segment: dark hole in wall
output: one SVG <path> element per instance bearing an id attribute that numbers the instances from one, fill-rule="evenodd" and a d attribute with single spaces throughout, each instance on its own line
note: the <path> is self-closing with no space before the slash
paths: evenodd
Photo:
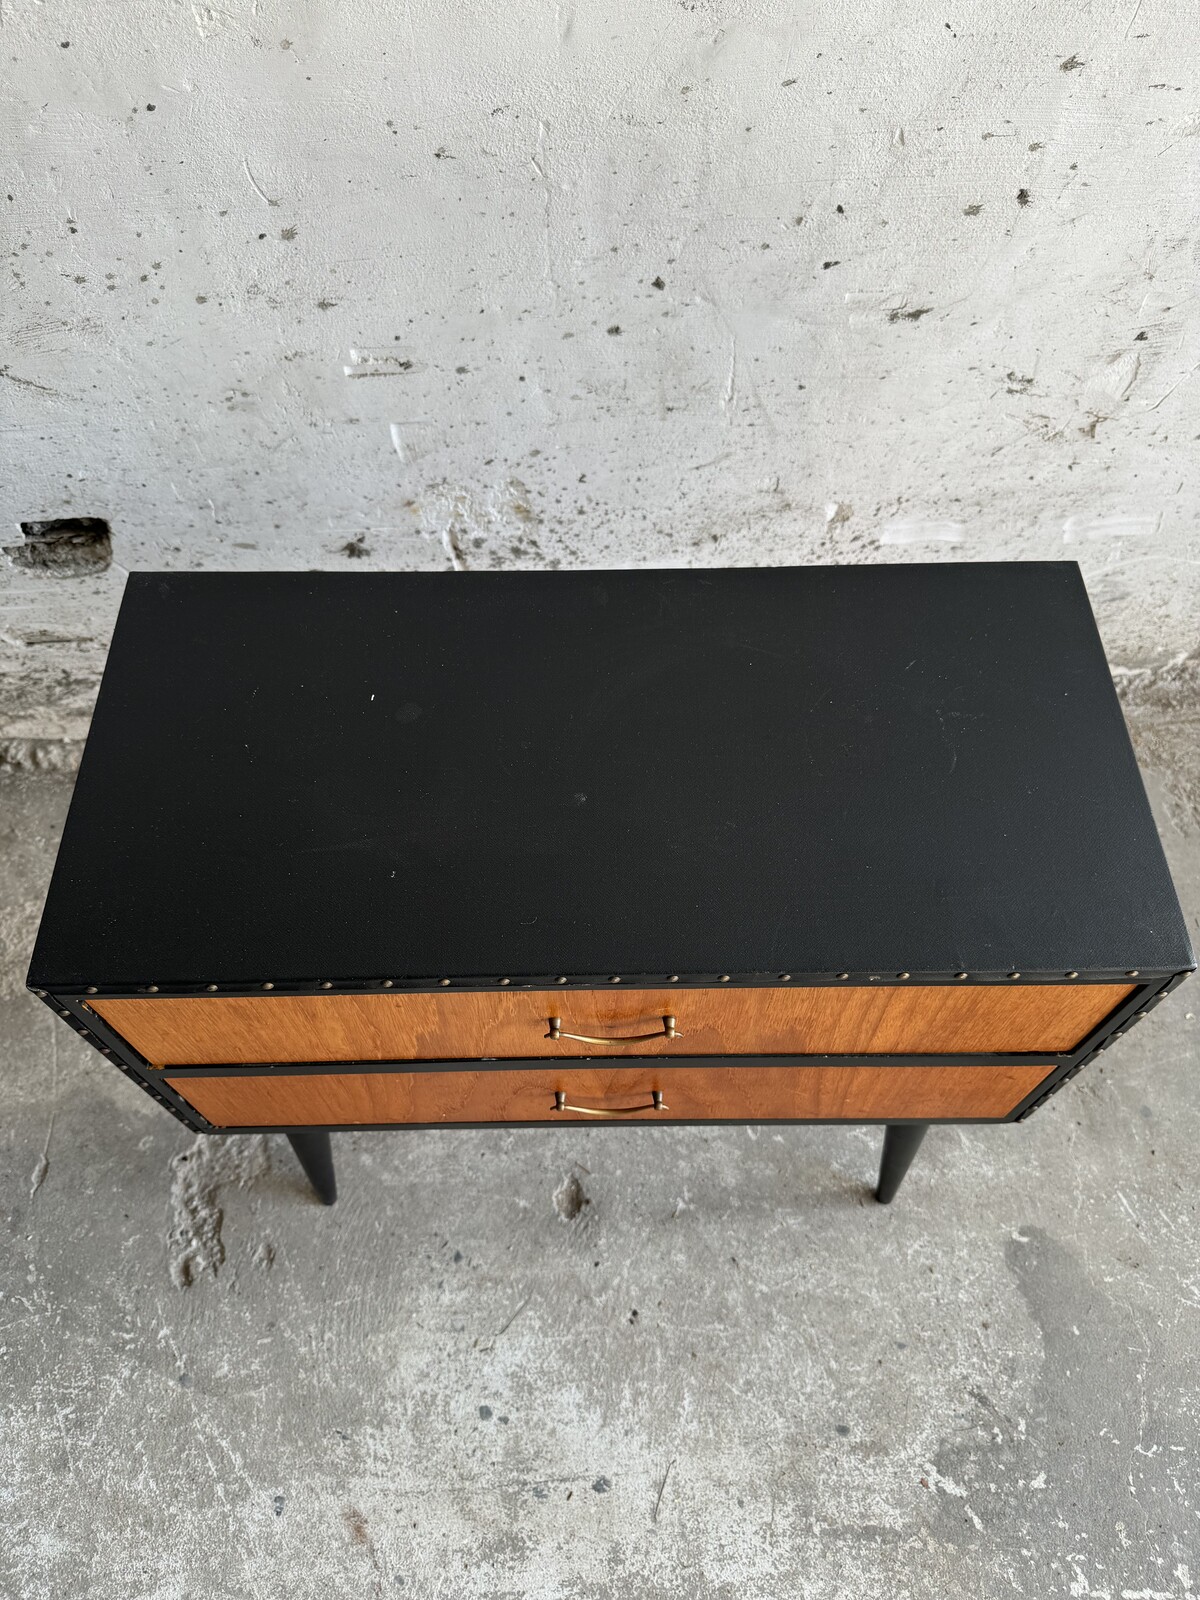
<path id="1" fill-rule="evenodd" d="M 24 544 L 3 547 L 14 566 L 58 577 L 95 574 L 106 570 L 112 563 L 111 529 L 107 521 L 99 517 L 81 516 L 76 517 L 24 522 L 20 524 Z"/>

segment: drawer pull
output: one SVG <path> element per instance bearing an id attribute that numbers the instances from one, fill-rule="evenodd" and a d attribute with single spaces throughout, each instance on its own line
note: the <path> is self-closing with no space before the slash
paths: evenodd
<path id="1" fill-rule="evenodd" d="M 654 1090 L 650 1103 L 619 1108 L 595 1108 L 579 1106 L 568 1102 L 564 1091 L 555 1091 L 555 1111 L 564 1111 L 604 1118 L 618 1118 L 641 1112 L 665 1110 L 669 1109 L 664 1105 L 662 1091 Z"/>
<path id="2" fill-rule="evenodd" d="M 544 1037 L 552 1040 L 567 1039 L 598 1045 L 615 1045 L 644 1042 L 662 1038 L 671 1039 L 683 1036 L 676 1032 L 676 1020 L 674 1015 L 663 1015 L 663 1030 L 650 1033 L 612 1038 L 605 1038 L 568 1032 L 562 1030 L 560 1017 L 548 1017 L 549 1031 Z"/>

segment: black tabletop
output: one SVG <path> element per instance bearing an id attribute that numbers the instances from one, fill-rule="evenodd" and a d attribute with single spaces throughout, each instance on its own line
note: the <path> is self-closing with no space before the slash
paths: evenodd
<path id="1" fill-rule="evenodd" d="M 1191 951 L 1077 566 L 1018 563 L 570 573 L 133 575 L 126 590 L 30 974 L 38 987 L 184 985 L 529 978 L 879 974 L 1176 972 L 1192 964 Z"/>

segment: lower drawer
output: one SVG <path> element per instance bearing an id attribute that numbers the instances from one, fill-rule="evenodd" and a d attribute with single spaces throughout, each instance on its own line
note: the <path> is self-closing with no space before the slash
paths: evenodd
<path id="1" fill-rule="evenodd" d="M 404 1072 L 266 1073 L 255 1075 L 165 1076 L 168 1083 L 211 1124 L 223 1128 L 587 1121 L 597 1117 L 625 1121 L 974 1119 L 1005 1117 L 1048 1075 L 1051 1064 L 991 1065 L 871 1065 L 671 1067 L 655 1063 L 634 1067 L 597 1066 Z"/>

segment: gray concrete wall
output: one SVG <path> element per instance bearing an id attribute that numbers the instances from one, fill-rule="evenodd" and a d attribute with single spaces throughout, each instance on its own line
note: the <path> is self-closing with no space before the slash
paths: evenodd
<path id="1" fill-rule="evenodd" d="M 10 275 L 0 306 L 0 599 L 0 742 L 77 738 L 85 726 L 125 569 L 450 567 L 1077 557 L 1083 564 L 1117 668 L 1164 668 L 1193 651 L 1200 621 L 1197 545 L 1200 324 L 1195 297 L 1200 60 L 1190 0 L 915 3 L 680 0 L 373 5 L 358 0 L 221 0 L 221 4 L 56 4 L 4 7 L 0 203 Z M 102 516 L 113 528 L 112 565 L 66 577 L 27 562 L 18 525 L 69 515 Z"/>

